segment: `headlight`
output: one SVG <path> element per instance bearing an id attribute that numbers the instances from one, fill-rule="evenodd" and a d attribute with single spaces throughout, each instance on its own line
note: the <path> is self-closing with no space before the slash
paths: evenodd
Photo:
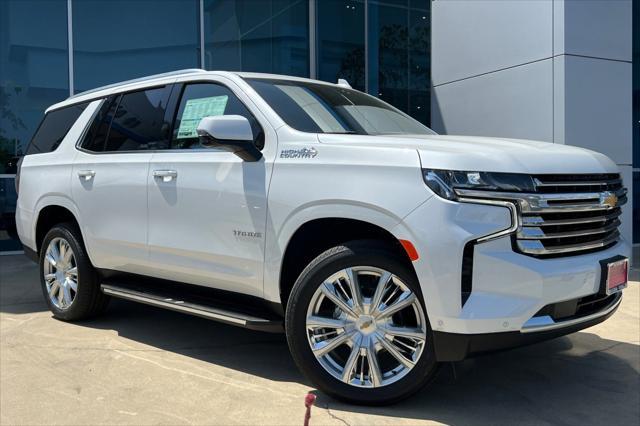
<path id="1" fill-rule="evenodd" d="M 442 198 L 453 200 L 457 199 L 456 189 L 462 189 L 501 192 L 531 192 L 535 191 L 534 183 L 530 175 L 525 174 L 509 173 L 480 172 L 476 171 L 456 171 L 446 170 L 424 169 L 423 174 L 425 182 L 429 188 Z"/>

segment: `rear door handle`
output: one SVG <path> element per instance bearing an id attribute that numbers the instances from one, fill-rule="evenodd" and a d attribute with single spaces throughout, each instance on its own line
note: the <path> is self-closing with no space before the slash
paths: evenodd
<path id="1" fill-rule="evenodd" d="M 89 180 L 93 178 L 95 176 L 96 172 L 93 170 L 79 170 L 78 172 L 78 176 L 82 178 L 84 178 L 84 180 Z"/>
<path id="2" fill-rule="evenodd" d="M 152 175 L 156 178 L 162 178 L 163 182 L 168 182 L 176 178 L 178 174 L 176 170 L 154 170 Z"/>

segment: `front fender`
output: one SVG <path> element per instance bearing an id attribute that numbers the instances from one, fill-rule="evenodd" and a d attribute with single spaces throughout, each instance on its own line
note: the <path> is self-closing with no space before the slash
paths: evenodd
<path id="1" fill-rule="evenodd" d="M 266 241 L 264 273 L 264 298 L 273 302 L 280 303 L 280 279 L 284 255 L 292 237 L 303 225 L 314 220 L 336 218 L 357 220 L 377 226 L 393 234 L 393 230 L 403 219 L 392 212 L 375 205 L 355 202 L 346 202 L 342 200 L 325 200 L 320 202 L 304 205 L 292 211 L 278 231 L 273 228 L 268 221 L 265 235 Z"/>

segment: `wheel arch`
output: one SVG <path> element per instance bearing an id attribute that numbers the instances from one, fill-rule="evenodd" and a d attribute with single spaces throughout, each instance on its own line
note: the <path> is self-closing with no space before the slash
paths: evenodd
<path id="1" fill-rule="evenodd" d="M 77 216 L 74 212 L 74 210 L 67 202 L 61 201 L 65 199 L 64 199 L 41 206 L 37 212 L 36 218 L 34 222 L 34 228 L 33 232 L 35 244 L 35 250 L 37 254 L 40 251 L 42 242 L 46 234 L 51 228 L 57 224 L 65 222 L 70 222 L 76 225 L 80 233 L 81 233 L 80 223 Z"/>
<path id="2" fill-rule="evenodd" d="M 287 241 L 282 255 L 278 277 L 278 284 L 279 300 L 284 310 L 295 281 L 308 263 L 323 252 L 330 248 L 348 241 L 364 239 L 382 241 L 395 251 L 404 260 L 415 274 L 415 270 L 410 259 L 399 238 L 389 231 L 392 227 L 361 218 L 330 216 L 312 218 L 299 224 Z"/>

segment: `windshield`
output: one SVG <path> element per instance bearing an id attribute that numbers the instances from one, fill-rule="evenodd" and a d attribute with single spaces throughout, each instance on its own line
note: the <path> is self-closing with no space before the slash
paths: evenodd
<path id="1" fill-rule="evenodd" d="M 283 120 L 294 129 L 304 132 L 373 135 L 410 134 L 431 135 L 436 134 L 432 130 L 395 108 L 376 98 L 355 90 L 342 87 L 318 83 L 284 80 L 251 78 L 246 80 L 270 105 Z"/>

